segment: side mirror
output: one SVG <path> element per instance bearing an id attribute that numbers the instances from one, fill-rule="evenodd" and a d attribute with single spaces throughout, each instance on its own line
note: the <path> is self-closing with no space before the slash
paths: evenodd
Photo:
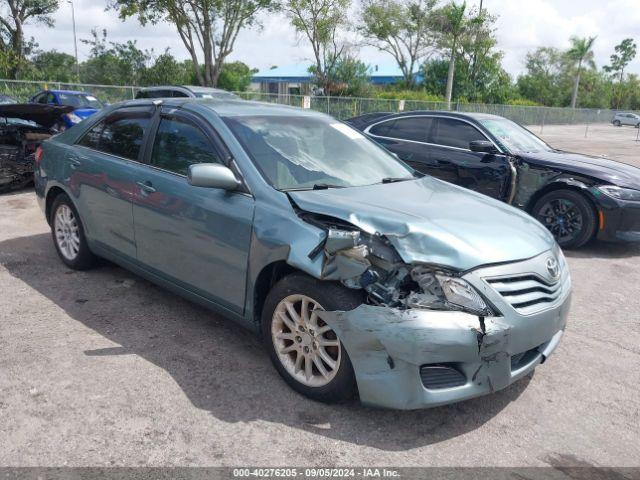
<path id="1" fill-rule="evenodd" d="M 469 143 L 469 149 L 474 152 L 481 153 L 493 154 L 498 153 L 498 151 L 494 144 L 490 141 L 486 140 L 477 140 Z"/>
<path id="2" fill-rule="evenodd" d="M 188 176 L 188 183 L 194 186 L 209 188 L 217 188 L 231 191 L 236 189 L 242 184 L 235 176 L 231 169 L 223 165 L 214 163 L 202 163 L 200 164 L 194 164 L 189 167 Z"/>

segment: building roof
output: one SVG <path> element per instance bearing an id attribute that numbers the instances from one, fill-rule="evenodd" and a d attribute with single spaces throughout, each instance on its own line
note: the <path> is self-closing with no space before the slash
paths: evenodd
<path id="1" fill-rule="evenodd" d="M 291 65 L 263 70 L 254 75 L 252 79 L 253 82 L 267 82 L 271 83 L 288 82 L 310 82 L 313 77 L 309 70 L 312 65 L 308 63 L 300 63 L 302 64 Z M 404 77 L 402 72 L 396 64 L 381 63 L 379 64 L 369 64 L 369 74 L 371 83 L 378 84 L 392 83 Z"/>

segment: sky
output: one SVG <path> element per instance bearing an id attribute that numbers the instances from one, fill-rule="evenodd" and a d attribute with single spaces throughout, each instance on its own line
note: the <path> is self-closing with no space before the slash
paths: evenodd
<path id="1" fill-rule="evenodd" d="M 497 27 L 498 48 L 504 52 L 503 65 L 508 72 L 515 76 L 523 72 L 525 54 L 539 46 L 569 47 L 569 36 L 597 36 L 594 51 L 596 64 L 600 67 L 607 64 L 616 44 L 625 38 L 631 37 L 640 45 L 640 3 L 636 0 L 484 0 L 483 7 L 498 16 Z M 118 42 L 136 40 L 139 48 L 154 50 L 155 54 L 163 53 L 166 48 L 177 58 L 186 59 L 188 55 L 174 28 L 169 24 L 141 27 L 135 19 L 122 22 L 114 11 L 105 11 L 107 0 L 74 0 L 80 62 L 87 57 L 90 48 L 79 39 L 90 39 L 92 28 L 107 29 L 109 41 Z M 262 27 L 249 29 L 241 32 L 230 60 L 240 60 L 254 68 L 267 69 L 273 65 L 282 66 L 311 61 L 312 53 L 283 16 L 272 14 L 261 19 Z M 32 36 L 44 50 L 52 49 L 73 54 L 73 33 L 69 0 L 61 0 L 61 6 L 55 15 L 55 27 L 50 29 L 37 25 L 30 25 L 25 29 L 27 36 Z M 359 49 L 359 57 L 368 64 L 393 64 L 393 57 L 370 47 Z M 628 68 L 629 72 L 640 73 L 640 53 Z M 467 5 L 477 5 L 479 0 L 468 0 Z"/>

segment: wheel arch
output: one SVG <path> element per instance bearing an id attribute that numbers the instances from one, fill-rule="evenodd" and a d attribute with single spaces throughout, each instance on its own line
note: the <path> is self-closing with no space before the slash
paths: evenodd
<path id="1" fill-rule="evenodd" d="M 50 226 L 51 224 L 51 209 L 54 202 L 57 197 L 61 194 L 66 194 L 70 198 L 69 194 L 60 186 L 55 185 L 48 189 L 45 198 L 45 217 Z"/>
<path id="2" fill-rule="evenodd" d="M 550 192 L 561 190 L 570 190 L 580 194 L 586 198 L 593 209 L 594 214 L 597 216 L 598 212 L 595 202 L 589 190 L 589 186 L 582 181 L 570 178 L 556 180 L 546 185 L 542 188 L 534 193 L 529 200 L 525 209 L 527 213 L 532 214 L 533 209 L 538 200 Z"/>
<path id="3" fill-rule="evenodd" d="M 252 317 L 255 324 L 259 325 L 265 300 L 272 287 L 280 280 L 286 276 L 296 272 L 305 273 L 300 270 L 290 265 L 284 260 L 276 260 L 264 266 L 257 276 L 253 286 L 252 307 Z"/>

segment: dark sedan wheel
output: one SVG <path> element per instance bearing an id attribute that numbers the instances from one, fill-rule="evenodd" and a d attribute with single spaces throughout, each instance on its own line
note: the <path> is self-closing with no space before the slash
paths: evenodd
<path id="1" fill-rule="evenodd" d="M 304 274 L 292 274 L 279 281 L 268 294 L 263 310 L 262 319 L 262 331 L 272 362 L 285 381 L 295 390 L 308 397 L 321 402 L 332 403 L 347 400 L 353 397 L 356 391 L 356 384 L 353 368 L 347 352 L 335 331 L 318 316 L 318 312 L 325 310 L 351 310 L 362 303 L 362 298 L 358 291 L 349 290 L 335 282 L 320 281 Z"/>
<path id="2" fill-rule="evenodd" d="M 538 200 L 534 206 L 532 212 L 533 216 L 551 231 L 559 245 L 563 248 L 579 248 L 588 242 L 594 235 L 596 227 L 596 215 L 593 208 L 588 199 L 579 193 L 569 190 L 556 190 L 545 195 Z"/>

